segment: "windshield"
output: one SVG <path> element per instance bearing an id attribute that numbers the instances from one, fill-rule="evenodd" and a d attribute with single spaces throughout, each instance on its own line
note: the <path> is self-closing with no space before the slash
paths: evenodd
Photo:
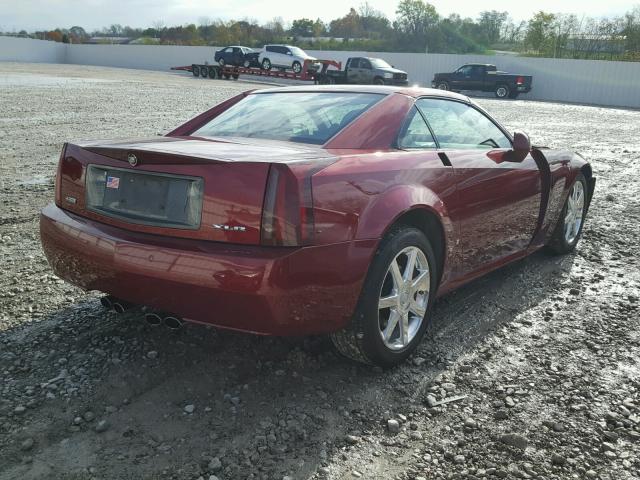
<path id="1" fill-rule="evenodd" d="M 373 58 L 371 58 L 370 61 L 374 68 L 394 68 L 390 65 L 385 61 L 381 59 Z"/>
<path id="2" fill-rule="evenodd" d="M 384 95 L 367 93 L 333 92 L 281 92 L 279 93 L 257 93 L 250 95 L 225 111 L 192 134 L 193 136 L 214 137 L 222 136 L 279 140 L 322 145 L 357 117 L 385 96 Z"/>
<path id="3" fill-rule="evenodd" d="M 300 56 L 306 57 L 307 55 L 303 50 L 298 47 L 290 46 L 292 47 L 288 47 L 292 53 L 293 55 Z"/>

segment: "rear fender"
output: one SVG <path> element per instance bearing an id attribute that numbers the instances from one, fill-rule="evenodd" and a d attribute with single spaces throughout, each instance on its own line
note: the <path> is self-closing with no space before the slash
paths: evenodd
<path id="1" fill-rule="evenodd" d="M 400 185 L 390 189 L 376 197 L 363 211 L 355 235 L 356 239 L 370 239 L 374 238 L 380 241 L 389 231 L 402 222 L 404 217 L 417 211 L 421 211 L 436 218 L 443 232 L 436 232 L 442 234 L 444 258 L 440 259 L 442 267 L 441 274 L 441 280 L 445 282 L 449 268 L 455 258 L 455 242 L 451 241 L 455 236 L 454 226 L 444 203 L 437 194 L 425 187 L 414 185 Z"/>

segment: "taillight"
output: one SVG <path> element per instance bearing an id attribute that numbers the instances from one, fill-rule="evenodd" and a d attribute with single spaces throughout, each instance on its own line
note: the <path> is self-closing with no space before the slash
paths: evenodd
<path id="1" fill-rule="evenodd" d="M 297 246 L 309 244 L 312 240 L 314 225 L 311 186 L 311 179 L 309 175 L 301 179 L 297 178 L 285 164 L 271 164 L 269 171 L 263 205 L 261 232 L 261 244 L 272 246 Z"/>
<path id="2" fill-rule="evenodd" d="M 520 76 L 518 77 L 517 78 L 516 83 L 517 85 L 521 85 L 524 84 L 524 77 Z"/>
<path id="3" fill-rule="evenodd" d="M 60 156 L 58 163 L 56 175 L 54 188 L 55 192 L 55 204 L 59 206 L 62 204 L 61 197 L 61 187 L 62 167 L 65 154 L 67 146 L 67 143 L 64 143 Z"/>

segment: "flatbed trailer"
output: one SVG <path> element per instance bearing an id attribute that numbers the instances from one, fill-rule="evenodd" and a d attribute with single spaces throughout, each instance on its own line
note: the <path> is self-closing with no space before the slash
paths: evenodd
<path id="1" fill-rule="evenodd" d="M 273 77 L 287 79 L 306 81 L 313 81 L 318 84 L 318 79 L 324 78 L 329 67 L 334 67 L 341 71 L 342 63 L 332 60 L 305 60 L 301 73 L 297 74 L 291 71 L 275 68 L 268 70 L 256 67 L 223 66 L 207 64 L 194 64 L 187 66 L 172 67 L 171 70 L 188 71 L 192 73 L 194 77 L 228 79 L 237 79 L 242 75 L 247 75 L 263 77 Z M 313 68 L 313 64 L 321 64 L 321 68 L 317 69 Z"/>

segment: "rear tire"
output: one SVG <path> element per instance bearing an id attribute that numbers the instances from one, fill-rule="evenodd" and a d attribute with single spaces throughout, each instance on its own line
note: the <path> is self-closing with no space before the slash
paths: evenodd
<path id="1" fill-rule="evenodd" d="M 519 92 L 512 92 L 509 94 L 509 98 L 512 99 L 517 99 L 519 95 Z"/>
<path id="2" fill-rule="evenodd" d="M 583 174 L 579 172 L 570 190 L 562 210 L 555 229 L 548 245 L 549 250 L 556 254 L 564 254 L 572 252 L 580 240 L 588 208 L 588 186 L 585 178 Z"/>
<path id="3" fill-rule="evenodd" d="M 200 67 L 196 65 L 192 65 L 192 73 L 194 77 L 199 77 L 200 73 Z"/>
<path id="4" fill-rule="evenodd" d="M 330 338 L 337 352 L 351 360 L 385 367 L 390 367 L 402 362 L 411 355 L 420 342 L 427 328 L 437 286 L 436 258 L 432 246 L 424 233 L 413 227 L 404 226 L 391 231 L 382 241 L 369 268 L 358 303 L 350 324 L 342 330 L 330 334 Z M 415 251 L 415 261 L 413 269 L 408 266 Z"/>
<path id="5" fill-rule="evenodd" d="M 508 98 L 510 94 L 510 89 L 506 84 L 501 84 L 496 87 L 495 92 L 494 92 L 496 97 L 501 99 Z"/>
<path id="6" fill-rule="evenodd" d="M 232 78 L 235 80 L 237 80 L 239 78 L 239 74 L 235 73 L 236 74 L 232 74 Z"/>

